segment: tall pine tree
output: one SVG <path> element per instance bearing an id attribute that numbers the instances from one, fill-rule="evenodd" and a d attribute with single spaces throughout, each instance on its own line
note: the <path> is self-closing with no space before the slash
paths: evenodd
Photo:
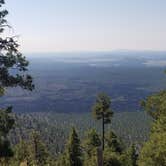
<path id="1" fill-rule="evenodd" d="M 105 95 L 107 94 L 101 93 L 97 96 L 96 102 L 93 107 L 92 109 L 95 119 L 100 120 L 102 120 L 102 148 L 104 151 L 104 146 L 105 142 L 104 144 L 105 136 L 105 125 L 111 123 L 111 118 L 113 115 L 113 113 L 111 109 L 110 108 L 111 101 L 109 97 L 110 96 Z"/>

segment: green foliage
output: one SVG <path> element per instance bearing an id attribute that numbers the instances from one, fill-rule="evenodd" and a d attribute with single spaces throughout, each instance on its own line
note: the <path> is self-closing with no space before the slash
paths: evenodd
<path id="1" fill-rule="evenodd" d="M 94 117 L 98 120 L 102 119 L 104 120 L 104 124 L 106 124 L 111 122 L 111 118 L 113 114 L 113 113 L 110 109 L 111 100 L 110 100 L 109 96 L 105 95 L 107 94 L 101 93 L 97 96 L 96 102 L 93 107 L 93 109 L 92 107 Z"/>
<path id="2" fill-rule="evenodd" d="M 123 165 L 124 166 L 137 166 L 137 162 L 138 154 L 136 153 L 136 149 L 134 144 L 133 144 L 124 152 L 123 153 L 120 157 L 121 162 Z"/>
<path id="3" fill-rule="evenodd" d="M 122 153 L 122 152 L 124 148 L 122 143 L 120 139 L 118 139 L 117 135 L 114 135 L 116 134 L 112 131 L 111 131 L 107 134 L 106 139 L 107 147 L 113 152 Z"/>
<path id="4" fill-rule="evenodd" d="M 105 95 L 107 94 L 101 93 L 97 96 L 96 103 L 94 105 L 92 109 L 94 116 L 97 120 L 102 120 L 102 147 L 104 151 L 104 142 L 105 136 L 104 138 L 105 132 L 105 124 L 111 123 L 111 117 L 113 116 L 113 112 L 110 109 L 111 100 L 110 100 L 109 96 Z"/>
<path id="5" fill-rule="evenodd" d="M 0 136 L 5 137 L 7 137 L 7 135 L 11 129 L 12 129 L 14 124 L 14 120 L 11 114 L 12 107 L 7 107 L 9 108 L 0 110 Z"/>
<path id="6" fill-rule="evenodd" d="M 140 154 L 139 159 L 139 166 L 147 166 L 145 165 L 154 166 L 165 166 L 166 164 L 166 116 L 163 116 L 163 113 L 162 116 L 157 119 L 154 123 L 152 127 L 151 134 L 149 141 L 146 142 L 143 147 Z"/>
<path id="7" fill-rule="evenodd" d="M 51 155 L 49 154 L 45 145 L 41 139 L 39 134 L 38 133 L 38 132 L 33 131 L 29 139 L 25 141 L 26 140 L 21 140 L 15 147 L 14 149 L 15 153 L 14 157 L 10 159 L 10 163 L 9 166 L 17 166 L 21 164 L 19 163 L 25 163 L 29 166 L 45 166 L 49 165 L 50 166 L 54 166 L 55 162 Z"/>
<path id="8" fill-rule="evenodd" d="M 123 166 L 120 160 L 120 155 L 116 154 L 118 153 L 110 152 L 107 148 L 104 152 L 104 166 Z"/>
<path id="9" fill-rule="evenodd" d="M 65 143 L 67 139 L 72 126 L 77 126 L 78 132 L 80 139 L 84 139 L 85 135 L 83 134 L 91 128 L 94 128 L 99 134 L 101 131 L 101 125 L 99 121 L 96 122 L 90 115 L 89 113 L 82 114 L 78 114 L 56 113 L 50 112 L 52 113 L 23 113 L 15 115 L 14 120 L 15 118 L 15 126 L 10 133 L 10 141 L 15 145 L 19 143 L 21 138 L 27 140 L 32 130 L 39 131 L 42 139 L 45 143 L 50 153 L 56 156 L 64 151 Z M 143 110 L 138 112 L 115 112 L 112 119 L 112 123 L 106 128 L 108 132 L 111 130 L 115 131 L 118 138 L 121 138 L 125 145 L 128 146 L 135 142 L 136 143 L 141 144 L 148 139 L 150 128 L 150 124 L 151 120 Z M 106 138 L 107 140 L 107 133 Z"/>
<path id="10" fill-rule="evenodd" d="M 6 29 L 6 28 L 10 28 L 6 19 L 7 14 L 8 16 L 8 11 L 2 8 L 5 3 L 6 2 L 4 0 L 0 0 L 0 96 L 4 95 L 5 91 L 5 88 L 10 87 L 14 87 L 18 86 L 24 88 L 24 89 L 33 90 L 34 86 L 32 82 L 32 77 L 24 72 L 27 70 L 28 62 L 25 58 L 18 50 L 19 45 L 18 44 L 14 37 L 6 37 L 4 33 Z M 12 107 L 8 107 L 7 109 L 0 109 L 0 157 L 1 165 L 7 162 L 6 160 L 13 155 L 12 149 L 11 149 L 9 140 L 8 140 L 7 136 L 12 128 L 14 124 L 14 120 L 11 116 L 11 113 Z"/>
<path id="11" fill-rule="evenodd" d="M 146 100 L 141 103 L 144 109 L 156 120 L 161 116 L 166 116 L 166 110 L 165 112 L 166 104 L 166 91 L 164 90 L 156 94 L 150 96 L 146 98 Z"/>
<path id="12" fill-rule="evenodd" d="M 138 154 L 137 154 L 135 145 L 134 144 L 129 148 L 128 153 L 130 157 L 129 160 L 131 164 L 131 166 L 137 166 L 137 162 Z"/>
<path id="13" fill-rule="evenodd" d="M 38 133 L 34 131 L 35 132 L 32 132 L 29 144 L 30 144 L 30 152 L 29 156 L 30 154 L 29 158 L 30 156 L 31 165 L 44 166 L 46 166 L 48 163 L 48 159 L 49 155 L 47 149 L 45 145 L 42 141 L 40 137 L 39 133 Z"/>
<path id="14" fill-rule="evenodd" d="M 88 157 L 91 157 L 93 154 L 95 150 L 96 153 L 96 148 L 100 147 L 101 146 L 101 142 L 100 138 L 95 129 L 92 129 L 88 131 L 85 137 L 83 144 L 85 150 L 88 155 Z"/>
<path id="15" fill-rule="evenodd" d="M 160 93 L 150 96 L 144 102 L 144 107 L 152 116 L 155 120 L 152 127 L 149 141 L 146 142 L 143 147 L 140 154 L 138 164 L 140 166 L 148 166 L 146 165 L 153 166 L 165 166 L 166 164 L 166 110 L 166 91 L 161 91 Z"/>
<path id="16" fill-rule="evenodd" d="M 136 165 L 138 155 L 136 154 L 136 150 L 134 145 L 133 145 L 126 150 L 124 148 L 122 152 L 121 150 L 121 153 L 113 151 L 111 150 L 113 149 L 107 148 L 105 149 L 104 154 L 104 166 L 137 166 L 137 163 Z"/>
<path id="17" fill-rule="evenodd" d="M 0 96 L 3 96 L 5 92 L 4 88 L 0 87 Z"/>
<path id="18" fill-rule="evenodd" d="M 80 140 L 75 129 L 76 128 L 72 128 L 69 138 L 68 143 L 67 141 L 66 153 L 67 161 L 69 166 L 79 166 L 77 165 L 81 166 L 82 164 L 82 150 L 80 144 Z"/>
<path id="19" fill-rule="evenodd" d="M 10 87 L 19 86 L 25 89 L 33 90 L 34 86 L 32 82 L 32 77 L 29 75 L 24 73 L 27 70 L 28 62 L 25 58 L 18 50 L 19 45 L 18 44 L 15 38 L 11 37 L 2 37 L 4 32 L 6 28 L 10 28 L 6 19 L 7 14 L 8 16 L 8 11 L 3 9 L 3 4 L 6 2 L 1 0 L 0 3 L 0 48 L 0 84 L 1 94 L 2 94 L 4 87 Z M 12 73 L 11 70 L 15 71 Z M 14 73 L 16 73 L 17 74 L 12 74 Z"/>
<path id="20" fill-rule="evenodd" d="M 84 161 L 83 165 L 86 166 L 96 166 L 97 164 L 97 147 L 98 149 L 101 145 L 101 140 L 95 129 L 91 129 L 87 131 L 85 135 L 85 137 L 83 143 L 83 149 L 85 153 L 84 154 Z"/>
<path id="21" fill-rule="evenodd" d="M 9 165 L 16 166 L 20 165 L 20 163 L 25 162 L 27 162 L 29 164 L 30 162 L 29 157 L 30 155 L 29 146 L 28 142 L 27 142 L 23 140 L 21 140 L 20 143 L 15 146 L 14 150 L 15 154 L 14 156 L 10 161 L 11 164 Z"/>
<path id="22" fill-rule="evenodd" d="M 138 164 L 140 165 L 138 166 L 165 166 L 166 164 L 166 132 L 162 133 L 153 133 L 151 136 L 149 141 L 147 142 L 146 142 L 141 151 Z"/>
<path id="23" fill-rule="evenodd" d="M 10 142 L 6 139 L 4 137 L 4 140 L 1 136 L 0 145 L 0 156 L 1 158 L 5 157 L 9 157 L 13 156 L 13 152 L 10 146 Z"/>
<path id="24" fill-rule="evenodd" d="M 97 153 L 93 153 L 95 154 L 89 158 L 85 158 L 84 161 L 83 166 L 97 166 Z"/>
<path id="25" fill-rule="evenodd" d="M 66 154 L 61 154 L 58 158 L 56 162 L 55 161 L 55 166 L 63 166 L 61 165 L 65 166 L 69 166 L 69 163 L 67 159 L 66 158 Z"/>
<path id="26" fill-rule="evenodd" d="M 125 150 L 125 148 L 122 142 L 121 141 L 114 132 L 110 131 L 107 135 L 106 139 L 107 145 L 104 152 L 104 166 L 135 166 L 137 166 L 133 164 L 136 163 L 136 158 L 135 160 L 136 155 L 135 151 L 135 147 L 133 146 L 127 150 Z"/>
<path id="27" fill-rule="evenodd" d="M 166 132 L 166 116 L 162 116 L 156 121 L 155 120 L 155 124 L 154 122 L 151 129 L 151 133 L 162 133 Z"/>
<path id="28" fill-rule="evenodd" d="M 9 131 L 13 128 L 14 122 L 14 120 L 12 116 L 11 115 L 11 107 L 9 107 L 6 109 L 0 110 L 0 162 L 1 164 L 5 162 L 7 162 L 5 161 L 9 159 L 8 158 L 13 156 L 13 152 L 11 148 L 10 143 L 7 136 L 8 136 Z"/>

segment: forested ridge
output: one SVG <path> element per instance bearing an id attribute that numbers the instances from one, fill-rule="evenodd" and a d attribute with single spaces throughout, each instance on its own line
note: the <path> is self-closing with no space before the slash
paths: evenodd
<path id="1" fill-rule="evenodd" d="M 63 114 L 50 112 L 44 113 L 23 113 L 17 114 L 12 112 L 12 106 L 2 107 L 0 109 L 0 166 L 104 166 L 166 166 L 166 90 L 162 90 L 147 97 L 139 103 L 141 103 L 142 111 L 132 112 L 115 113 L 112 107 L 112 98 L 103 92 L 98 94 L 92 107 L 88 114 Z M 10 36 L 5 37 L 4 32 L 6 29 L 11 28 L 6 19 L 8 12 L 3 6 L 5 2 L 4 0 L 0 0 L 0 87 L 0 95 L 3 96 L 8 88 L 18 87 L 28 91 L 33 91 L 35 87 L 32 76 L 28 72 L 28 67 L 29 63 L 23 55 L 19 52 L 17 38 Z"/>

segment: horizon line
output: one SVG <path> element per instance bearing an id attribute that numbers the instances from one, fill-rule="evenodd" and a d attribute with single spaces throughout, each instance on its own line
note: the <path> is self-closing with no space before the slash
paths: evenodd
<path id="1" fill-rule="evenodd" d="M 52 51 L 48 52 L 50 51 L 46 52 L 47 51 L 40 52 L 36 51 L 32 52 L 23 52 L 22 50 L 22 54 L 48 54 L 63 53 L 104 53 L 119 52 L 166 52 L 166 50 L 160 50 L 144 49 L 140 50 L 132 49 L 117 49 L 113 50 L 86 50 L 74 51 L 76 50 L 70 51 L 71 50 L 67 51 Z"/>

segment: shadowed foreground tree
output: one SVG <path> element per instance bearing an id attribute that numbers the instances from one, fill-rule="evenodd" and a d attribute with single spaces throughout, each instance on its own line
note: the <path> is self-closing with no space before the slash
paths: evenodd
<path id="1" fill-rule="evenodd" d="M 7 137 L 7 136 L 9 132 L 12 128 L 14 124 L 14 120 L 11 115 L 11 109 L 13 108 L 9 107 L 7 109 L 1 110 L 0 111 L 0 161 L 1 165 L 7 163 L 8 159 L 13 156 L 13 152 L 10 146 L 10 143 Z"/>
<path id="2" fill-rule="evenodd" d="M 155 120 L 159 119 L 162 116 L 166 116 L 166 90 L 164 90 L 158 93 L 147 97 L 146 100 L 142 101 L 141 104 L 144 110 Z"/>
<path id="3" fill-rule="evenodd" d="M 19 46 L 15 37 L 2 37 L 4 32 L 6 28 L 10 28 L 6 19 L 5 18 L 8 13 L 8 11 L 4 9 L 3 8 L 4 0 L 0 0 L 0 88 L 1 94 L 3 94 L 6 87 L 14 87 L 18 86 L 24 88 L 24 89 L 33 90 L 34 86 L 32 82 L 32 77 L 26 73 L 28 64 L 29 64 L 25 57 L 19 52 L 18 48 Z"/>
<path id="4" fill-rule="evenodd" d="M 8 87 L 20 87 L 29 90 L 33 90 L 34 86 L 32 82 L 32 77 L 26 73 L 27 70 L 28 62 L 24 56 L 17 50 L 19 46 L 15 37 L 5 37 L 4 31 L 7 29 L 11 29 L 7 22 L 6 17 L 8 15 L 8 11 L 3 8 L 4 3 L 6 2 L 4 0 L 0 0 L 0 96 L 4 95 L 5 91 Z M 10 147 L 10 143 L 7 138 L 7 136 L 10 130 L 13 126 L 14 124 L 14 120 L 11 116 L 12 107 L 7 107 L 9 108 L 1 108 L 0 111 L 0 161 L 5 160 L 9 157 L 11 157 L 13 153 Z"/>
<path id="5" fill-rule="evenodd" d="M 154 121 L 153 120 L 153 125 L 151 129 L 151 134 L 149 139 L 144 145 L 141 151 L 139 158 L 138 165 L 141 166 L 148 166 L 146 165 L 155 166 L 165 166 L 166 164 L 166 92 L 165 90 L 151 96 L 147 97 L 145 101 L 142 102 L 142 105 L 145 110 L 150 114 Z"/>
<path id="6" fill-rule="evenodd" d="M 113 115 L 113 113 L 111 109 L 110 108 L 111 101 L 109 97 L 110 96 L 105 95 L 107 94 L 101 93 L 97 96 L 96 102 L 93 107 L 92 109 L 94 117 L 96 118 L 94 119 L 101 120 L 102 120 L 102 148 L 104 151 L 104 147 L 105 133 L 105 124 L 107 124 L 111 123 L 111 118 Z"/>
<path id="7" fill-rule="evenodd" d="M 148 166 L 146 165 L 153 166 L 166 166 L 166 132 L 162 133 L 153 133 L 150 137 L 149 141 L 146 142 L 143 147 L 140 154 L 139 159 L 138 165 L 141 166 Z"/>

